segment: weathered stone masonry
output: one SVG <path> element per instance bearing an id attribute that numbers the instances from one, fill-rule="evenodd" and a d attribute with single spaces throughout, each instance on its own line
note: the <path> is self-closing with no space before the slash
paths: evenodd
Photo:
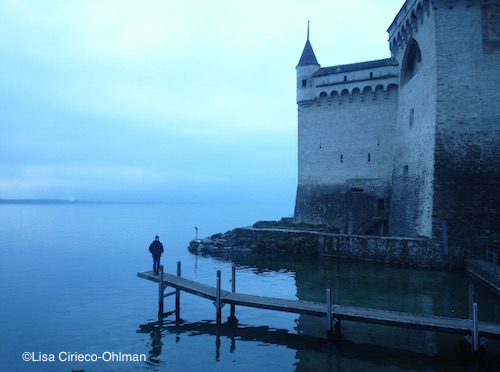
<path id="1" fill-rule="evenodd" d="M 191 241 L 189 249 L 194 253 L 215 255 L 234 254 L 240 252 L 246 253 L 250 252 L 275 255 L 321 256 L 377 262 L 387 264 L 410 266 L 429 268 L 452 269 L 462 267 L 464 260 L 463 251 L 454 251 L 444 255 L 442 243 L 429 239 L 407 238 L 379 237 L 327 233 L 321 232 L 266 228 L 238 228 L 223 234 L 218 234 L 208 238 Z"/>
<path id="2" fill-rule="evenodd" d="M 297 70 L 298 138 L 298 182 L 294 222 L 325 223 L 346 234 L 367 234 L 429 238 L 439 242 L 442 237 L 442 220 L 447 222 L 450 245 L 476 249 L 486 244 L 494 246 L 500 243 L 500 1 L 466 0 L 407 0 L 388 29 L 391 58 L 347 65 L 320 67 L 308 37 Z"/>

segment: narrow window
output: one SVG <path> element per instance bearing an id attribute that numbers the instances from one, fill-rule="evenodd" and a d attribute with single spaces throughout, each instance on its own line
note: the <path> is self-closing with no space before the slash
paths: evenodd
<path id="1" fill-rule="evenodd" d="M 370 79 L 374 78 L 373 77 L 373 72 L 370 72 Z"/>
<path id="2" fill-rule="evenodd" d="M 408 165 L 405 165 L 404 168 L 404 173 L 407 174 L 409 170 L 409 169 Z"/>
<path id="3" fill-rule="evenodd" d="M 384 211 L 385 209 L 385 200 L 383 199 L 378 199 L 378 211 Z"/>
<path id="4" fill-rule="evenodd" d="M 341 153 L 340 158 L 340 162 L 343 163 L 344 159 L 343 160 L 343 156 Z"/>
<path id="5" fill-rule="evenodd" d="M 302 81 L 302 87 L 306 87 L 307 85 L 307 80 L 305 79 L 303 80 Z"/>
<path id="6" fill-rule="evenodd" d="M 413 107 L 410 111 L 409 120 L 409 125 L 411 126 L 413 125 L 414 117 L 414 111 Z"/>
<path id="7" fill-rule="evenodd" d="M 347 76 L 344 76 L 344 82 L 348 81 L 347 80 Z"/>
<path id="8" fill-rule="evenodd" d="M 371 160 L 371 157 L 369 152 L 368 154 L 368 162 L 372 161 Z"/>

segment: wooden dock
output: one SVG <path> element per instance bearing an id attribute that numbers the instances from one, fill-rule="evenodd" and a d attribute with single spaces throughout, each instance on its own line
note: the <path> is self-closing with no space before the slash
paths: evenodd
<path id="1" fill-rule="evenodd" d="M 239 293 L 235 293 L 235 270 L 233 266 L 232 275 L 232 292 L 220 289 L 220 271 L 217 272 L 217 286 L 214 287 L 181 277 L 180 272 L 180 263 L 178 263 L 177 276 L 161 272 L 155 275 L 152 270 L 137 273 L 138 277 L 164 284 L 159 286 L 159 313 L 163 314 L 163 298 L 169 295 L 176 294 L 176 307 L 179 306 L 180 290 L 214 301 L 218 323 L 220 323 L 221 309 L 224 304 L 231 304 L 231 316 L 234 317 L 235 305 L 285 312 L 318 316 L 327 319 L 327 334 L 340 333 L 340 321 L 344 320 L 432 331 L 454 333 L 464 335 L 470 342 L 474 351 L 478 350 L 479 344 L 486 339 L 500 339 L 500 324 L 478 321 L 477 312 L 477 304 L 473 300 L 474 296 L 473 289 L 470 293 L 470 319 L 453 318 L 362 308 L 340 305 L 338 281 L 336 291 L 336 304 L 331 304 L 331 297 L 330 282 L 326 286 L 326 303 L 321 303 L 297 300 L 291 300 Z M 172 287 L 176 290 L 168 294 L 162 292 L 167 287 Z"/>
<path id="2" fill-rule="evenodd" d="M 260 296 L 229 292 L 221 289 L 221 300 L 222 304 L 226 303 L 234 305 L 238 305 L 257 308 L 317 316 L 325 316 L 326 312 L 326 304 L 312 302 L 282 299 Z M 163 273 L 163 284 L 213 301 L 217 301 L 217 288 L 177 276 L 165 273 Z M 150 280 L 155 282 L 159 282 L 160 275 L 156 275 L 152 271 L 139 272 L 137 275 L 142 278 Z"/>

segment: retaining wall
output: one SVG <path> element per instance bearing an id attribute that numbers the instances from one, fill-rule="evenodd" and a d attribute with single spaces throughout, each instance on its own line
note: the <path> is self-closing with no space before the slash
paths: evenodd
<path id="1" fill-rule="evenodd" d="M 429 239 L 349 235 L 297 230 L 251 228 L 238 228 L 223 234 L 217 234 L 208 239 L 194 240 L 190 243 L 189 251 L 196 252 L 220 253 L 232 251 L 250 251 L 262 253 L 298 255 L 317 255 L 348 259 L 371 261 L 398 265 L 445 269 L 464 268 L 465 258 L 465 252 L 458 248 L 449 248 L 445 255 L 442 242 Z"/>

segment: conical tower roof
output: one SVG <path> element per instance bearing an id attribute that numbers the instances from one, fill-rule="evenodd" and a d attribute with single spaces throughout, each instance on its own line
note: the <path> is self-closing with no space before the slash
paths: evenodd
<path id="1" fill-rule="evenodd" d="M 309 21 L 308 23 L 307 36 L 307 40 L 305 45 L 301 56 L 299 61 L 298 66 L 311 65 L 319 65 L 314 52 L 312 48 L 311 44 L 309 40 Z"/>

